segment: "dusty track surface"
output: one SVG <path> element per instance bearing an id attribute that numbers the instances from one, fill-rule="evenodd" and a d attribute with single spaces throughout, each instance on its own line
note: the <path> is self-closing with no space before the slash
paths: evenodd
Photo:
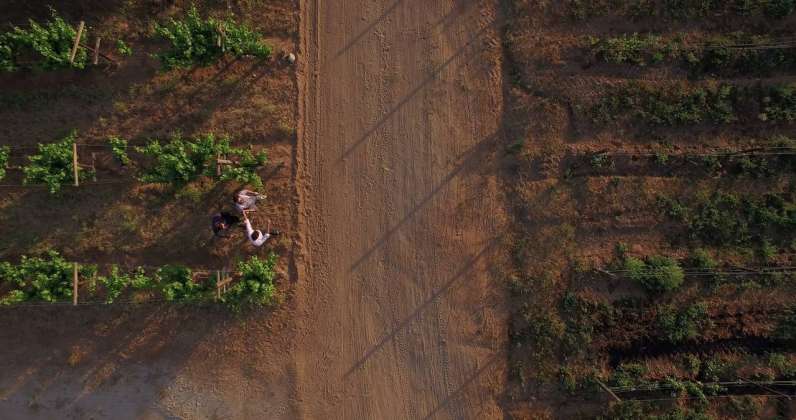
<path id="1" fill-rule="evenodd" d="M 499 264 L 502 205 L 499 197 L 497 151 L 501 146 L 499 125 L 502 108 L 500 53 L 496 6 L 491 2 L 441 0 L 427 3 L 417 0 L 347 1 L 307 0 L 303 13 L 303 135 L 299 150 L 299 179 L 303 178 L 302 196 L 306 254 L 297 297 L 298 307 L 296 357 L 298 412 L 304 418 L 366 419 L 499 418 L 498 394 L 503 387 L 505 329 L 500 282 L 491 270 Z"/>

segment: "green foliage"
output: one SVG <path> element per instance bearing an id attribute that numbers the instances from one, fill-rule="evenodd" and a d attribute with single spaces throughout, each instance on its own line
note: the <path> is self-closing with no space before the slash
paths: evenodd
<path id="1" fill-rule="evenodd" d="M 640 66 L 659 63 L 668 58 L 676 57 L 678 52 L 682 47 L 679 42 L 665 41 L 661 36 L 651 35 L 640 35 L 635 33 L 631 35 L 599 39 L 590 37 L 589 41 L 591 52 L 597 59 L 608 63 L 619 64 L 632 64 Z"/>
<path id="2" fill-rule="evenodd" d="M 614 370 L 610 379 L 610 383 L 612 386 L 623 387 L 634 387 L 646 383 L 644 377 L 648 372 L 647 368 L 644 365 L 635 363 L 623 363 L 615 370 Z"/>
<path id="3" fill-rule="evenodd" d="M 654 409 L 655 405 L 646 405 L 639 401 L 627 400 L 611 405 L 603 415 L 597 417 L 598 420 L 713 420 L 713 418 L 704 413 L 676 407 L 667 412 L 660 414 L 654 414 L 654 412 L 644 408 Z"/>
<path id="4" fill-rule="evenodd" d="M 766 194 L 760 199 L 741 198 L 733 194 L 717 192 L 707 198 L 696 200 L 689 206 L 674 200 L 666 201 L 666 210 L 668 215 L 686 225 L 691 239 L 701 241 L 707 244 L 719 246 L 738 245 L 747 245 L 752 241 L 763 244 L 766 239 L 776 243 L 775 239 L 779 238 L 779 243 L 791 239 L 796 228 L 796 208 L 788 195 L 774 194 Z"/>
<path id="5" fill-rule="evenodd" d="M 704 270 L 714 270 L 718 265 L 714 258 L 705 250 L 701 248 L 697 248 L 691 252 L 689 259 L 691 265 L 696 268 Z"/>
<path id="6" fill-rule="evenodd" d="M 571 18 L 577 20 L 585 20 L 593 17 L 611 15 L 634 19 L 646 18 L 683 21 L 707 18 L 721 18 L 731 16 L 758 16 L 774 18 L 783 18 L 793 14 L 796 7 L 796 0 L 662 0 L 658 1 L 648 0 L 566 0 L 566 11 Z"/>
<path id="7" fill-rule="evenodd" d="M 664 61 L 678 65 L 687 70 L 694 77 L 709 75 L 730 76 L 748 74 L 765 76 L 776 70 L 788 71 L 796 68 L 796 57 L 787 48 L 737 48 L 736 45 L 775 45 L 779 42 L 766 36 L 744 34 L 742 31 L 700 41 L 700 45 L 693 46 L 684 44 L 680 38 L 666 39 L 660 36 L 635 34 L 604 38 L 589 38 L 588 45 L 591 55 L 600 61 L 616 64 L 630 64 L 640 66 L 659 63 Z"/>
<path id="8" fill-rule="evenodd" d="M 610 155 L 606 153 L 599 153 L 592 155 L 590 159 L 590 163 L 592 167 L 597 169 L 604 168 L 610 168 L 614 166 L 614 163 Z"/>
<path id="9" fill-rule="evenodd" d="M 131 161 L 127 154 L 128 142 L 124 139 L 116 136 L 112 136 L 108 138 L 108 142 L 111 148 L 113 156 L 123 165 L 125 166 L 129 165 Z"/>
<path id="10" fill-rule="evenodd" d="M 77 135 L 76 131 L 72 131 L 68 136 L 58 142 L 38 145 L 38 154 L 28 156 L 29 164 L 23 168 L 24 176 L 24 185 L 42 183 L 47 185 L 50 193 L 54 194 L 60 191 L 62 185 L 66 183 L 70 183 L 74 181 L 73 165 L 73 152 L 72 147 L 75 141 Z M 80 180 L 91 178 L 91 172 L 84 170 L 79 170 L 79 176 Z"/>
<path id="11" fill-rule="evenodd" d="M 739 420 L 751 420 L 760 418 L 760 402 L 756 400 L 753 396 L 745 395 L 747 396 L 735 397 L 729 398 L 728 410 Z"/>
<path id="12" fill-rule="evenodd" d="M 774 334 L 774 336 L 780 339 L 789 340 L 796 340 L 796 306 L 793 306 L 788 312 L 782 319 L 779 324 Z"/>
<path id="13" fill-rule="evenodd" d="M 650 256 L 643 261 L 633 257 L 627 257 L 624 262 L 624 269 L 627 270 L 627 275 L 630 279 L 639 283 L 645 287 L 649 292 L 662 292 L 674 290 L 680 287 L 684 280 L 684 271 L 675 260 L 662 256 Z"/>
<path id="14" fill-rule="evenodd" d="M 110 273 L 106 276 L 99 276 L 98 280 L 105 290 L 105 303 L 113 303 L 129 286 L 136 290 L 153 289 L 159 286 L 151 277 L 147 276 L 143 268 L 139 267 L 132 272 L 123 273 L 116 265 L 112 265 Z M 178 286 L 170 286 L 173 288 L 178 288 Z"/>
<path id="15" fill-rule="evenodd" d="M 659 328 L 667 341 L 676 344 L 695 339 L 705 327 L 712 325 L 707 313 L 707 306 L 701 302 L 690 306 L 682 310 L 678 311 L 672 306 L 665 306 L 661 307 L 658 313 L 657 322 Z"/>
<path id="16" fill-rule="evenodd" d="M 714 88 L 686 88 L 680 84 L 670 89 L 662 89 L 634 83 L 619 88 L 599 101 L 592 109 L 592 116 L 595 123 L 603 124 L 623 118 L 627 118 L 651 125 L 666 125 L 670 126 L 696 124 L 705 122 L 722 123 L 729 123 L 737 120 L 735 105 L 739 95 L 737 88 L 730 85 L 724 85 Z"/>
<path id="17" fill-rule="evenodd" d="M 10 304 L 32 300 L 50 302 L 66 301 L 72 299 L 72 280 L 74 267 L 73 263 L 68 262 L 55 251 L 50 251 L 42 257 L 29 257 L 23 256 L 18 264 L 4 263 L 0 264 L 0 283 L 11 283 L 15 288 L 0 301 L 4 304 Z M 80 267 L 80 276 L 90 276 L 97 270 L 91 266 Z"/>
<path id="18" fill-rule="evenodd" d="M 7 146 L 0 146 L 0 181 L 4 178 L 6 174 L 6 170 L 8 166 L 8 162 L 10 153 L 10 148 Z"/>
<path id="19" fill-rule="evenodd" d="M 191 7 L 181 20 L 172 19 L 165 25 L 156 25 L 155 30 L 156 34 L 171 44 L 171 50 L 158 55 L 164 67 L 168 69 L 176 67 L 190 67 L 197 64 L 202 65 L 207 65 L 219 59 L 225 54 L 236 56 L 250 55 L 262 58 L 269 58 L 272 51 L 271 47 L 262 41 L 262 35 L 243 24 L 239 24 L 231 19 L 222 20 L 211 17 L 203 20 L 195 7 Z"/>
<path id="20" fill-rule="evenodd" d="M 111 303 L 120 296 L 122 292 L 126 289 L 130 282 L 129 276 L 120 273 L 118 266 L 113 265 L 110 274 L 107 276 L 102 276 L 98 277 L 98 281 L 104 286 L 106 293 L 106 298 L 105 303 Z"/>
<path id="21" fill-rule="evenodd" d="M 796 364 L 792 362 L 787 355 L 780 353 L 771 353 L 768 357 L 768 365 L 776 371 L 776 376 L 786 379 L 791 379 L 796 378 Z"/>
<path id="22" fill-rule="evenodd" d="M 201 299 L 210 290 L 208 286 L 197 283 L 193 279 L 192 272 L 189 268 L 173 265 L 167 265 L 158 269 L 155 274 L 155 279 L 160 285 L 162 294 L 167 301 L 196 301 Z"/>
<path id="23" fill-rule="evenodd" d="M 761 101 L 763 105 L 763 112 L 759 114 L 759 118 L 764 121 L 787 122 L 791 122 L 796 121 L 796 84 L 789 84 L 770 87 L 761 93 L 766 96 L 763 96 Z"/>
<path id="24" fill-rule="evenodd" d="M 235 180 L 258 187 L 263 185 L 255 170 L 267 162 L 267 156 L 264 151 L 254 154 L 251 150 L 231 147 L 229 138 L 225 137 L 218 139 L 212 134 L 197 137 L 192 140 L 184 139 L 177 133 L 167 144 L 162 144 L 158 141 L 154 140 L 144 147 L 136 147 L 137 151 L 151 158 L 155 162 L 150 168 L 146 169 L 140 180 L 144 182 L 159 183 L 171 183 L 181 186 L 201 176 L 216 176 L 216 156 L 221 155 L 236 155 L 240 158 L 237 166 L 224 165 L 220 178 L 222 180 Z"/>
<path id="25" fill-rule="evenodd" d="M 233 310 L 238 311 L 245 307 L 267 306 L 275 303 L 276 293 L 276 286 L 274 282 L 276 275 L 275 269 L 277 261 L 277 256 L 272 251 L 266 259 L 260 259 L 255 256 L 251 256 L 249 260 L 239 262 L 238 269 L 241 273 L 241 279 L 230 286 L 222 296 L 222 301 Z"/>
<path id="26" fill-rule="evenodd" d="M 123 56 L 131 56 L 133 52 L 130 46 L 126 44 L 123 40 L 119 39 L 116 43 L 116 48 L 118 53 Z"/>
<path id="27" fill-rule="evenodd" d="M 0 71 L 15 71 L 25 67 L 30 67 L 43 70 L 72 67 L 82 69 L 88 62 L 88 55 L 85 49 L 79 48 L 72 64 L 69 60 L 69 56 L 76 34 L 76 28 L 64 21 L 55 10 L 51 9 L 52 19 L 42 25 L 30 19 L 28 30 L 16 26 L 9 32 L 0 34 Z M 88 30 L 84 29 L 82 36 L 83 40 L 88 38 Z M 24 60 L 32 58 L 36 59 L 34 64 L 25 63 Z"/>

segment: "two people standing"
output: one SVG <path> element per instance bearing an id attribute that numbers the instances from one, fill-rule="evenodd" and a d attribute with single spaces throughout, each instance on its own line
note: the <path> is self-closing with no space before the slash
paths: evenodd
<path id="1" fill-rule="evenodd" d="M 266 196 L 250 190 L 241 188 L 235 191 L 232 198 L 234 206 L 238 213 L 242 215 L 247 238 L 254 246 L 260 247 L 272 236 L 281 234 L 278 230 L 271 230 L 271 224 L 269 219 L 268 223 L 268 227 L 265 233 L 259 230 L 253 228 L 247 213 L 256 211 L 258 202 L 264 200 Z M 222 212 L 213 216 L 212 223 L 212 228 L 215 235 L 219 237 L 229 237 L 228 231 L 231 227 L 240 222 L 239 217 L 226 212 Z"/>

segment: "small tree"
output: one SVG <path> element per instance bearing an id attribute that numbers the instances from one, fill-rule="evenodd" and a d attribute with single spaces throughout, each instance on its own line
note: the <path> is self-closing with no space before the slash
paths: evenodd
<path id="1" fill-rule="evenodd" d="M 684 271 L 675 260 L 662 256 L 650 256 L 644 261 L 638 259 L 633 257 L 627 257 L 624 263 L 624 267 L 627 272 L 628 277 L 644 286 L 648 291 L 655 292 L 662 292 L 674 290 L 680 287 L 684 280 Z"/>
<path id="2" fill-rule="evenodd" d="M 156 34 L 171 43 L 171 50 L 158 55 L 163 66 L 167 69 L 178 67 L 189 67 L 197 64 L 204 65 L 210 64 L 228 53 L 234 56 L 240 56 L 249 55 L 264 58 L 270 57 L 272 50 L 270 46 L 262 41 L 262 35 L 243 24 L 238 23 L 230 19 L 223 20 L 212 18 L 202 19 L 195 7 L 191 7 L 181 20 L 172 19 L 165 25 L 156 25 L 155 30 Z"/>
<path id="3" fill-rule="evenodd" d="M 38 145 L 38 153 L 28 157 L 29 164 L 23 168 L 24 176 L 23 183 L 26 185 L 30 184 L 43 183 L 47 185 L 50 193 L 57 193 L 61 188 L 64 183 L 74 182 L 73 147 L 77 135 L 77 131 L 72 131 L 68 136 L 58 142 Z M 81 180 L 89 178 L 93 175 L 88 171 L 79 171 L 79 177 Z"/>
<path id="4" fill-rule="evenodd" d="M 232 285 L 222 296 L 222 301 L 235 311 L 239 311 L 246 306 L 251 307 L 273 305 L 276 295 L 276 286 L 274 282 L 276 277 L 275 267 L 277 262 L 277 256 L 272 251 L 264 261 L 255 256 L 250 257 L 249 261 L 243 261 L 238 264 L 238 269 L 241 273 L 241 277 L 239 281 Z"/>
<path id="5" fill-rule="evenodd" d="M 19 58 L 32 55 L 40 59 L 30 67 L 47 70 L 51 69 L 72 67 L 82 69 L 88 62 L 88 53 L 80 47 L 75 56 L 74 60 L 70 61 L 70 54 L 76 35 L 76 29 L 61 18 L 54 9 L 51 9 L 52 20 L 42 25 L 29 19 L 29 29 L 14 27 L 12 31 L 0 35 L 0 70 L 7 71 L 14 71 L 22 67 Z M 82 36 L 87 37 L 87 30 L 84 30 Z"/>
<path id="6" fill-rule="evenodd" d="M 8 166 L 8 161 L 10 153 L 10 148 L 7 146 L 0 146 L 0 181 L 4 178 L 6 174 L 6 170 Z"/>

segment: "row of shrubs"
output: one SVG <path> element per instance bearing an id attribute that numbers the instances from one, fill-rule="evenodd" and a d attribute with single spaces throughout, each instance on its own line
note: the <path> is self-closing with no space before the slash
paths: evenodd
<path id="1" fill-rule="evenodd" d="M 763 250 L 763 259 L 767 260 L 775 254 L 777 246 L 790 247 L 794 245 L 793 239 L 796 232 L 796 207 L 791 193 L 768 193 L 759 198 L 751 197 L 742 197 L 736 194 L 717 191 L 707 196 L 697 196 L 686 202 L 668 198 L 661 198 L 661 205 L 666 215 L 686 228 L 686 235 L 689 240 L 715 246 L 738 246 L 743 247 L 757 245 L 770 249 Z"/>
<path id="2" fill-rule="evenodd" d="M 272 50 L 271 46 L 264 42 L 262 34 L 232 19 L 202 18 L 193 5 L 182 18 L 178 19 L 171 18 L 165 25 L 155 24 L 153 37 L 169 43 L 170 49 L 155 55 L 166 69 L 210 64 L 225 55 L 240 56 L 270 57 Z M 72 25 L 68 23 L 53 10 L 51 19 L 43 24 L 30 20 L 28 28 L 14 27 L 11 31 L 0 34 L 0 71 L 10 72 L 25 69 L 47 70 L 63 68 L 83 69 L 88 65 L 89 55 L 85 48 L 79 48 L 74 59 L 70 62 L 70 53 L 78 30 Z M 129 55 L 133 51 L 120 39 L 117 43 L 117 51 L 123 55 Z M 85 41 L 89 36 L 89 29 L 84 29 L 81 38 Z"/>
<path id="3" fill-rule="evenodd" d="M 109 267 L 101 274 L 96 265 L 79 265 L 80 302 L 100 302 L 111 305 L 125 295 L 137 303 L 160 299 L 170 302 L 201 303 L 214 301 L 216 297 L 216 277 L 211 275 L 207 281 L 196 281 L 192 269 L 177 265 L 165 265 L 149 273 L 142 267 L 126 271 L 115 265 Z M 73 298 L 73 275 L 74 265 L 55 251 L 50 251 L 42 256 L 29 257 L 24 255 L 18 263 L 0 262 L 0 305 L 13 305 L 28 302 L 43 302 L 48 303 L 71 302 Z M 272 252 L 265 260 L 254 256 L 237 264 L 236 281 L 232 282 L 221 296 L 220 301 L 235 311 L 248 307 L 270 305 L 276 302 L 276 255 Z"/>
<path id="4" fill-rule="evenodd" d="M 790 71 L 796 68 L 796 56 L 793 52 L 796 46 L 782 48 L 734 47 L 741 44 L 754 46 L 777 45 L 779 41 L 766 36 L 750 35 L 740 32 L 702 40 L 703 45 L 690 45 L 679 38 L 667 39 L 661 36 L 649 34 L 645 35 L 634 34 L 605 38 L 588 38 L 587 44 L 591 55 L 597 60 L 614 64 L 630 64 L 641 66 L 669 63 L 677 64 L 689 72 L 692 77 L 710 75 L 727 77 L 748 74 L 766 77 L 776 71 Z"/>
<path id="5" fill-rule="evenodd" d="M 649 18 L 662 18 L 676 20 L 698 19 L 709 17 L 744 16 L 762 16 L 776 18 L 783 18 L 792 14 L 796 11 L 796 0 L 645 0 L 566 0 L 565 6 L 569 16 L 576 20 L 582 20 L 599 16 L 614 15 L 627 17 L 632 19 Z"/>
<path id="6" fill-rule="evenodd" d="M 694 88 L 679 84 L 664 88 L 645 85 L 638 83 L 631 83 L 613 89 L 593 106 L 591 110 L 592 120 L 597 124 L 604 124 L 626 120 L 651 125 L 681 126 L 704 123 L 727 124 L 738 122 L 760 122 L 787 123 L 796 121 L 796 84 L 741 86 L 726 84 Z"/>
<path id="7" fill-rule="evenodd" d="M 256 170 L 267 163 L 267 155 L 265 151 L 254 152 L 251 148 L 234 148 L 229 137 L 218 138 L 211 133 L 197 136 L 193 138 L 184 138 L 178 133 L 166 142 L 162 143 L 158 140 L 152 140 L 144 146 L 135 147 L 135 151 L 141 154 L 141 161 L 135 161 L 128 156 L 128 141 L 115 136 L 108 139 L 108 146 L 119 163 L 127 167 L 142 165 L 138 180 L 148 183 L 165 183 L 182 186 L 201 176 L 216 177 L 222 181 L 232 180 L 259 187 L 263 183 Z M 72 131 L 68 136 L 56 142 L 38 145 L 38 153 L 28 156 L 28 164 L 23 167 L 24 176 L 23 183 L 27 185 L 34 184 L 46 184 L 51 194 L 59 192 L 64 184 L 68 184 L 74 182 L 73 161 L 73 147 L 77 138 L 77 131 Z M 8 148 L 0 148 L 0 180 L 4 176 L 8 161 Z M 220 175 L 217 171 L 217 156 L 229 157 L 234 164 L 222 166 Z M 89 180 L 93 175 L 91 169 L 81 169 L 78 174 L 81 181 Z"/>
<path id="8" fill-rule="evenodd" d="M 756 152 L 747 152 L 719 151 L 707 154 L 672 154 L 665 150 L 658 150 L 645 161 L 638 161 L 636 155 L 620 155 L 636 163 L 648 163 L 660 168 L 698 171 L 710 176 L 732 176 L 756 179 L 768 178 L 796 172 L 796 148 L 787 147 L 773 148 Z M 602 172 L 610 171 L 616 168 L 617 157 L 606 151 L 596 153 L 585 153 L 576 157 L 577 164 L 570 168 L 569 173 L 574 173 L 575 168 L 579 167 L 585 163 L 595 170 Z M 792 140 L 783 137 L 789 145 L 794 144 Z"/>

